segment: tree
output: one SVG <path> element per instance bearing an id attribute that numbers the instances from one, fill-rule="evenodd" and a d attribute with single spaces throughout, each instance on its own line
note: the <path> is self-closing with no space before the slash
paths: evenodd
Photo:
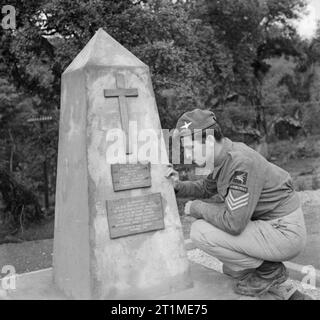
<path id="1" fill-rule="evenodd" d="M 252 0 L 244 1 L 228 0 L 224 1 L 216 0 L 208 0 L 196 5 L 195 11 L 201 19 L 211 25 L 217 37 L 231 58 L 234 77 L 229 83 L 229 86 L 222 88 L 222 92 L 215 92 L 219 100 L 222 107 L 227 104 L 230 92 L 234 92 L 238 95 L 243 97 L 241 104 L 250 105 L 256 109 L 255 126 L 262 131 L 266 131 L 266 126 L 264 112 L 261 100 L 261 87 L 263 78 L 270 67 L 264 60 L 274 56 L 280 56 L 284 53 L 290 55 L 296 55 L 294 44 L 295 30 L 291 24 L 289 19 L 294 19 L 298 17 L 305 7 L 305 0 L 286 0 L 274 1 Z M 241 121 L 245 120 L 246 113 Z"/>

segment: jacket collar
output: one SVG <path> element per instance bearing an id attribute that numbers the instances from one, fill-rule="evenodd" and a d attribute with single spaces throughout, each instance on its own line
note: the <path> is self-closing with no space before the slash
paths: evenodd
<path id="1" fill-rule="evenodd" d="M 227 157 L 228 152 L 232 150 L 233 144 L 233 142 L 229 139 L 225 137 L 222 142 L 222 148 L 219 155 L 215 161 L 213 173 L 213 178 L 215 178 L 218 173 L 223 166 Z"/>

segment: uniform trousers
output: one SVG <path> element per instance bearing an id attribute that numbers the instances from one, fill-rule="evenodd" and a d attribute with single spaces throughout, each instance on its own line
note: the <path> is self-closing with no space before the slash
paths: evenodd
<path id="1" fill-rule="evenodd" d="M 217 258 L 223 263 L 225 268 L 235 272 L 240 272 L 247 269 L 254 269 L 260 266 L 264 260 L 278 262 L 289 260 L 298 255 L 304 249 L 306 242 L 306 228 L 303 213 L 300 206 L 297 210 L 283 217 L 268 221 L 260 220 L 250 221 L 242 233 L 236 236 L 227 233 L 221 230 L 202 219 L 197 220 L 191 225 L 190 237 L 197 247 L 209 254 Z"/>

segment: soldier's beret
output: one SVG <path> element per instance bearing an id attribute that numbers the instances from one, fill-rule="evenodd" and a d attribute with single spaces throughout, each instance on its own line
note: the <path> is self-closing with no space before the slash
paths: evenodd
<path id="1" fill-rule="evenodd" d="M 184 113 L 179 119 L 176 126 L 176 129 L 179 130 L 179 136 L 181 137 L 189 135 L 191 135 L 195 129 L 201 129 L 203 130 L 213 126 L 217 123 L 215 114 L 212 112 L 208 110 L 195 109 L 195 110 Z"/>

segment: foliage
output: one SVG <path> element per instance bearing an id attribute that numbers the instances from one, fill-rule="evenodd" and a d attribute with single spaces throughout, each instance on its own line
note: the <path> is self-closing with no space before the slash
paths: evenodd
<path id="1" fill-rule="evenodd" d="M 29 222 L 34 221 L 40 221 L 43 216 L 43 213 L 36 197 L 33 193 L 24 186 L 16 181 L 16 179 L 10 174 L 1 168 L 0 169 L 0 191 L 2 195 L 2 200 L 5 206 L 1 213 L 0 220 L 10 228 L 14 229 L 19 227 L 23 230 L 24 225 Z"/>
<path id="2" fill-rule="evenodd" d="M 0 30 L 2 47 L 0 51 L 0 140 L 1 163 L 19 181 L 40 197 L 46 190 L 45 178 L 48 177 L 48 188 L 52 199 L 54 195 L 58 132 L 58 120 L 60 97 L 60 78 L 62 73 L 100 26 L 147 64 L 150 68 L 161 120 L 163 128 L 173 128 L 181 113 L 196 108 L 206 108 L 216 112 L 226 132 L 231 134 L 241 130 L 256 128 L 263 132 L 274 116 L 294 112 L 300 102 L 307 102 L 311 99 L 310 88 L 315 78 L 311 69 L 319 58 L 319 47 L 320 32 L 311 44 L 300 40 L 291 22 L 304 11 L 305 0 L 197 0 L 179 0 L 174 2 L 169 0 L 107 0 L 38 0 L 22 1 L 14 0 L 9 3 L 15 6 L 17 13 L 17 30 Z M 48 114 L 54 117 L 52 121 L 43 124 L 26 122 L 31 117 Z M 281 71 L 273 66 L 280 57 L 284 63 Z M 263 108 L 274 104 L 277 108 Z"/>
<path id="3" fill-rule="evenodd" d="M 301 0 L 288 0 L 274 1 L 252 0 L 244 1 L 228 0 L 224 1 L 216 0 L 208 0 L 203 2 L 207 5 L 206 9 L 198 10 L 202 19 L 210 23 L 218 39 L 224 45 L 224 51 L 228 53 L 231 58 L 231 69 L 233 73 L 232 81 L 228 81 L 230 85 L 221 89 L 225 92 L 219 95 L 220 104 L 224 105 L 228 104 L 228 97 L 232 91 L 242 98 L 238 103 L 244 105 L 248 108 L 253 108 L 256 113 L 255 121 L 250 125 L 266 133 L 266 119 L 263 108 L 263 100 L 261 95 L 262 85 L 262 81 L 270 66 L 265 60 L 275 56 L 279 57 L 283 54 L 296 56 L 298 53 L 296 47 L 296 33 L 289 19 L 297 19 L 305 6 L 305 1 Z M 243 113 L 239 120 L 246 121 L 246 113 Z"/>

